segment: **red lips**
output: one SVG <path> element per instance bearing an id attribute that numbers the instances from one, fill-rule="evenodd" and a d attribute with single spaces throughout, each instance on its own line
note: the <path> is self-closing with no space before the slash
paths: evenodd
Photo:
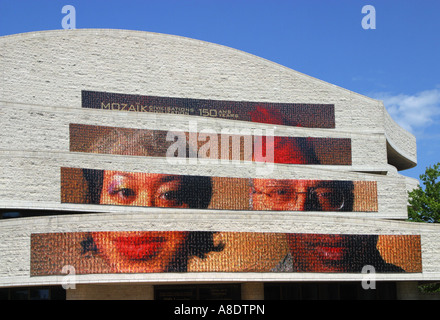
<path id="1" fill-rule="evenodd" d="M 315 252 L 321 259 L 323 261 L 329 260 L 334 261 L 342 261 L 344 258 L 347 252 L 347 248 L 343 247 L 325 246 L 326 245 L 319 245 L 315 247 Z"/>
<path id="2" fill-rule="evenodd" d="M 345 255 L 348 251 L 346 238 L 342 235 L 313 235 L 316 237 L 305 239 L 305 240 L 309 249 L 313 250 L 317 256 L 321 258 L 322 261 L 331 260 L 335 261 L 343 259 Z"/>
<path id="3" fill-rule="evenodd" d="M 310 272 L 339 272 L 346 267 L 346 260 L 350 250 L 349 237 L 345 235 L 305 234 L 292 234 L 287 238 L 291 252 L 306 268 Z"/>
<path id="4" fill-rule="evenodd" d="M 130 260 L 146 260 L 150 259 L 159 253 L 165 243 L 165 239 L 161 237 L 141 236 L 130 236 L 126 237 L 119 237 L 114 240 L 114 242 L 119 253 L 125 257 Z"/>

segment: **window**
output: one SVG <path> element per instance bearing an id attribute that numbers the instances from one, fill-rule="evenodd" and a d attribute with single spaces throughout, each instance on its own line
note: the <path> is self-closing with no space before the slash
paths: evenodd
<path id="1" fill-rule="evenodd" d="M 389 300 L 396 299 L 396 286 L 394 282 L 376 282 L 376 289 L 364 290 L 360 282 L 336 282 L 334 283 L 266 283 L 264 288 L 265 300 L 372 300 L 385 299 Z"/>
<path id="2" fill-rule="evenodd" d="M 66 294 L 65 290 L 61 287 L 26 287 L 4 288 L 0 288 L 0 300 L 66 300 Z"/>
<path id="3" fill-rule="evenodd" d="M 241 299 L 241 286 L 238 284 L 212 284 L 208 285 L 179 285 L 173 286 L 171 285 L 155 286 L 155 300 L 237 300 Z"/>

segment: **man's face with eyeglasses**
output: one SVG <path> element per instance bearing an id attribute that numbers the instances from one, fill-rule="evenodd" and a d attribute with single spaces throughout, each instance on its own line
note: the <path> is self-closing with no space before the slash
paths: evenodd
<path id="1" fill-rule="evenodd" d="M 253 185 L 252 192 L 253 210 L 260 210 L 299 211 L 338 211 L 343 208 L 347 199 L 344 198 L 344 192 L 337 187 L 332 185 L 330 181 L 308 180 L 287 180 L 265 179 L 253 179 Z"/>

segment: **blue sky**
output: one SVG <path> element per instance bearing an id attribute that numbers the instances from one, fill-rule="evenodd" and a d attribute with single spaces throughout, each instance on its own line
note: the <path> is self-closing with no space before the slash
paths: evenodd
<path id="1" fill-rule="evenodd" d="M 0 36 L 31 31 L 62 29 L 62 20 L 65 15 L 61 11 L 64 5 L 73 5 L 76 10 L 76 28 L 107 28 L 140 30 L 178 35 L 220 44 L 248 52 L 325 81 L 364 95 L 383 100 L 393 119 L 416 136 L 418 147 L 418 166 L 413 169 L 402 171 L 404 175 L 416 178 L 429 166 L 440 161 L 440 0 L 432 0 L 235 0 L 108 0 L 0 0 Z M 364 29 L 361 24 L 362 20 L 368 13 L 361 13 L 364 5 L 373 5 L 376 15 L 376 29 Z"/>

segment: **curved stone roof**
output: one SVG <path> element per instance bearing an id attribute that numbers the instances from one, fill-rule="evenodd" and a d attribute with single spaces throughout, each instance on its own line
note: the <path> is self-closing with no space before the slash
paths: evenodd
<path id="1" fill-rule="evenodd" d="M 0 37 L 1 67 L 3 76 L 0 100 L 5 102 L 66 108 L 80 108 L 80 89 L 87 90 L 126 93 L 145 95 L 241 101 L 313 103 L 335 103 L 336 130 L 347 133 L 384 133 L 388 143 L 388 162 L 400 170 L 414 167 L 417 161 L 415 137 L 401 128 L 391 119 L 381 102 L 322 81 L 248 53 L 220 45 L 182 37 L 141 31 L 102 29 L 77 29 L 34 32 Z"/>

